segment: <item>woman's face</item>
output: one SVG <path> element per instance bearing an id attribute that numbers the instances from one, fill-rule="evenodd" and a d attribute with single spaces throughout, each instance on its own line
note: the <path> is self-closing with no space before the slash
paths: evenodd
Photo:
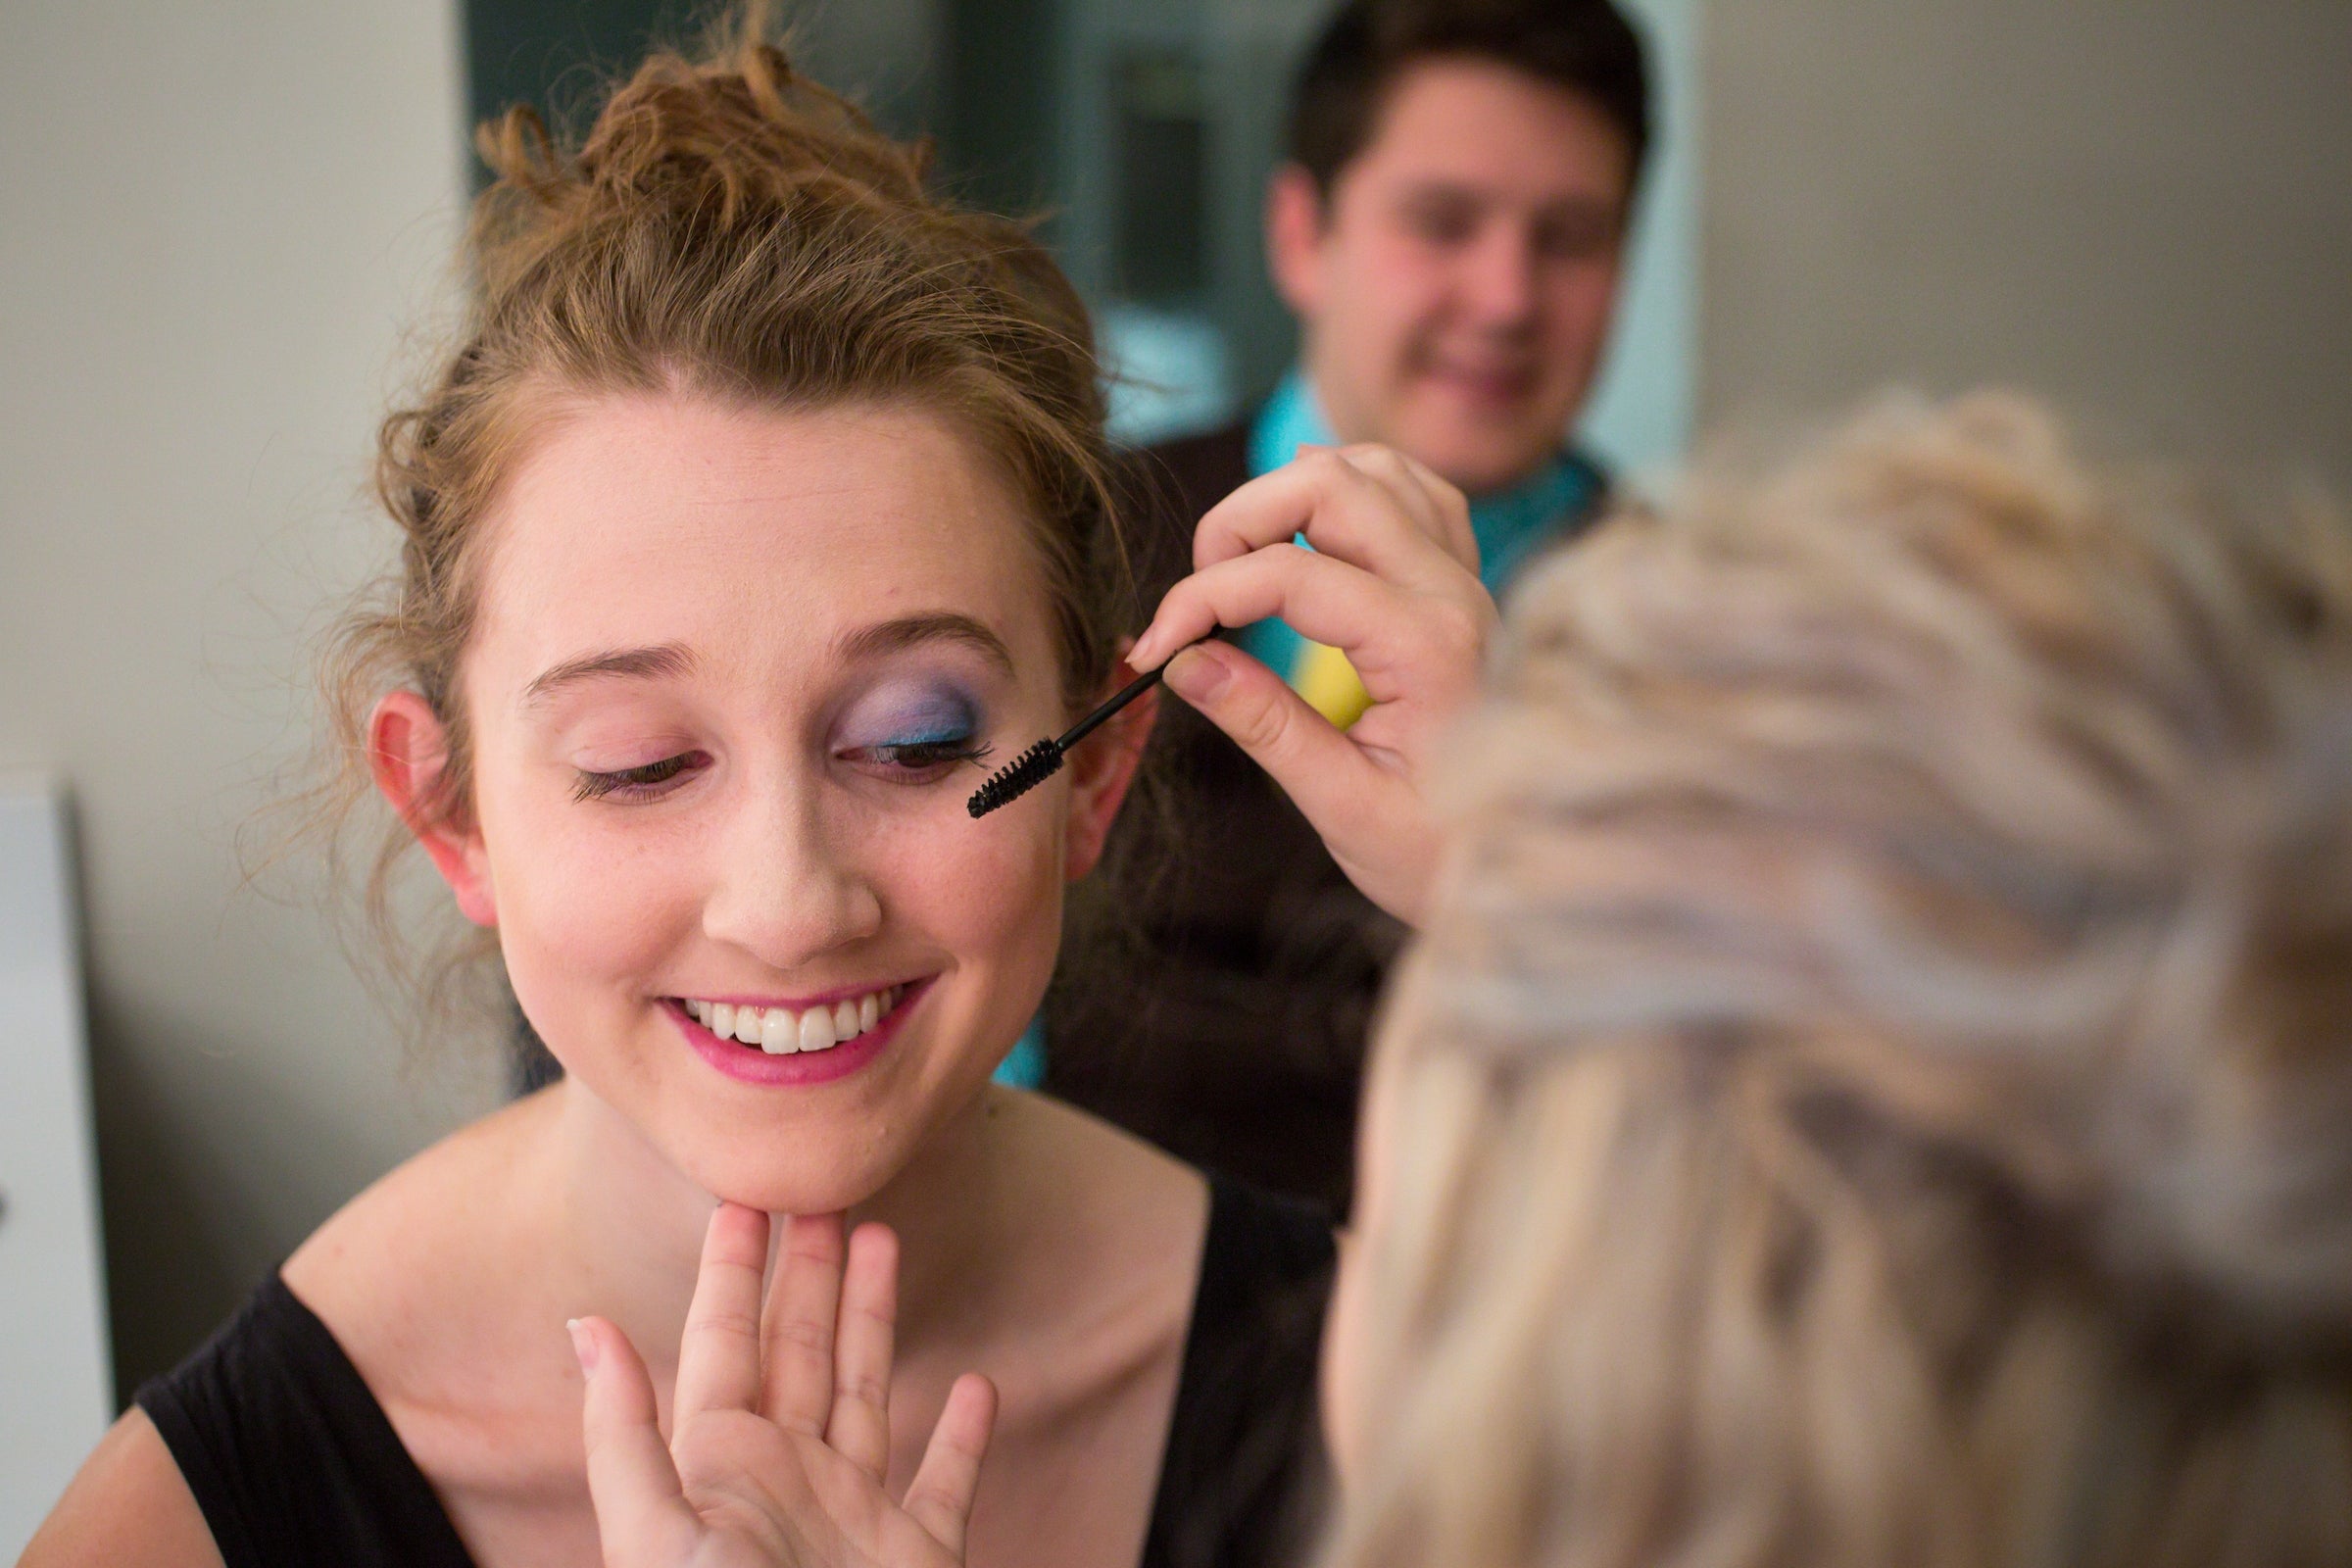
<path id="1" fill-rule="evenodd" d="M 521 1007 L 576 1083 L 620 1110 L 705 1190 L 774 1211 L 824 1212 L 866 1200 L 905 1165 L 925 1136 L 968 1102 L 1031 1016 L 1056 957 L 1063 884 L 1091 864 L 1124 781 L 1066 775 L 978 822 L 964 803 L 989 770 L 1066 720 L 1044 577 L 1012 491 L 944 420 L 909 407 L 764 413 L 676 394 L 604 398 L 568 408 L 522 457 L 493 516 L 476 631 L 461 669 L 474 751 L 472 823 L 432 851 L 470 917 L 494 925 Z"/>

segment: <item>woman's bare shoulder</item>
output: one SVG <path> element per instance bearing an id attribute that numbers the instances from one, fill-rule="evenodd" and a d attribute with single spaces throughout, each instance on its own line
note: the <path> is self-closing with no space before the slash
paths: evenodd
<path id="1" fill-rule="evenodd" d="M 502 1206 L 481 1201 L 481 1194 L 526 1161 L 548 1107 L 525 1101 L 471 1123 L 416 1154 L 353 1199 L 299 1247 L 281 1270 L 290 1289 L 324 1321 L 381 1396 L 399 1370 L 400 1326 L 452 1311 L 497 1264 Z M 192 1492 L 152 1421 L 135 1406 L 116 1423 L 82 1466 L 21 1560 L 20 1568 L 99 1562 L 162 1568 L 218 1568 L 223 1561 Z"/>
<path id="2" fill-rule="evenodd" d="M 56 1568 L 99 1562 L 132 1568 L 221 1568 L 222 1558 L 196 1500 L 156 1428 L 142 1410 L 134 1407 L 117 1422 L 84 1463 L 21 1558 L 18 1568 Z"/>
<path id="3" fill-rule="evenodd" d="M 454 1322 L 518 1273 L 517 1239 L 530 1233 L 520 1197 L 532 1187 L 525 1173 L 539 1151 L 554 1108 L 546 1093 L 511 1104 L 458 1130 L 411 1157 L 351 1200 L 297 1249 L 280 1270 L 289 1290 L 326 1323 L 364 1374 L 382 1366 L 384 1348 L 409 1342 L 408 1328 L 420 1321 Z"/>

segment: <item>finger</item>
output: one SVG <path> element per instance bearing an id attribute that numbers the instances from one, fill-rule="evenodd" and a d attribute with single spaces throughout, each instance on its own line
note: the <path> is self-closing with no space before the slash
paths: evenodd
<path id="1" fill-rule="evenodd" d="M 888 1402 L 894 1353 L 898 1250 L 897 1237 L 886 1225 L 861 1225 L 849 1240 L 835 1350 L 834 1396 L 825 1433 L 825 1443 L 881 1484 L 887 1471 L 889 1455 Z"/>
<path id="2" fill-rule="evenodd" d="M 1474 574 L 1479 570 L 1480 554 L 1465 493 L 1429 467 L 1396 448 L 1374 444 L 1360 444 L 1341 449 L 1341 456 L 1364 473 L 1387 484 L 1408 507 L 1418 523 L 1459 563 Z"/>
<path id="3" fill-rule="evenodd" d="M 1372 901 L 1408 925 L 1418 925 L 1438 848 L 1415 785 L 1394 768 L 1381 765 L 1350 734 L 1344 734 L 1261 663 L 1224 643 L 1210 642 L 1183 650 L 1169 662 L 1166 684 L 1209 719 L 1268 773 L 1312 825 L 1344 872 Z"/>
<path id="4" fill-rule="evenodd" d="M 797 1216 L 788 1222 L 766 1311 L 763 1411 L 778 1426 L 822 1439 L 833 1399 L 834 1342 L 844 1253 L 841 1215 L 821 1216 Z"/>
<path id="5" fill-rule="evenodd" d="M 1204 514 L 1195 532 L 1194 559 L 1196 569 L 1302 534 L 1316 547 L 1389 575 L 1431 554 L 1445 554 L 1435 516 L 1426 524 L 1415 514 L 1429 510 L 1424 497 L 1402 495 L 1374 471 L 1373 459 L 1358 465 L 1337 450 L 1319 450 L 1246 483 Z"/>
<path id="6" fill-rule="evenodd" d="M 588 1485 L 607 1562 L 682 1560 L 701 1531 L 700 1518 L 684 1499 L 681 1483 L 659 1426 L 657 1399 L 644 1364 L 625 1335 L 610 1322 L 594 1317 L 575 1320 L 569 1327 L 584 1377 L 583 1429 Z"/>
<path id="7" fill-rule="evenodd" d="M 1337 455 L 1352 468 L 1387 494 L 1392 502 L 1425 537 L 1444 542 L 1445 522 L 1434 499 L 1394 449 L 1372 444 L 1359 444 L 1337 449 Z"/>
<path id="8" fill-rule="evenodd" d="M 708 1228 L 695 1290 L 680 1347 L 673 1431 L 682 1429 L 691 1418 L 712 1410 L 755 1410 L 760 1391 L 760 1291 L 765 1270 L 769 1223 L 764 1212 L 724 1201 L 713 1212 Z"/>
<path id="9" fill-rule="evenodd" d="M 985 1376 L 966 1374 L 955 1383 L 904 1503 L 905 1509 L 932 1538 L 959 1560 L 963 1552 L 967 1526 L 981 1468 L 997 1413 L 997 1390 Z"/>
<path id="10" fill-rule="evenodd" d="M 1244 484 L 1202 516 L 1195 531 L 1194 562 L 1197 570 L 1302 535 L 1311 546 L 1401 584 L 1419 582 L 1432 573 L 1464 569 L 1448 551 L 1449 531 L 1433 523 L 1435 534 L 1415 519 L 1414 511 L 1395 490 L 1337 452 L 1318 452 Z"/>
<path id="11" fill-rule="evenodd" d="M 1476 581 L 1458 570 L 1445 593 L 1407 594 L 1354 565 L 1292 546 L 1275 546 L 1197 571 L 1169 589 L 1145 635 L 1173 651 L 1199 641 L 1220 627 L 1235 627 L 1278 617 L 1304 638 L 1338 647 L 1348 656 L 1374 699 L 1385 702 L 1400 695 L 1399 672 L 1438 678 L 1441 695 L 1451 698 L 1454 684 L 1474 678 L 1494 608 Z"/>
<path id="12" fill-rule="evenodd" d="M 1218 727 L 1276 781 L 1311 820 L 1316 820 L 1326 796 L 1344 801 L 1360 796 L 1375 766 L 1351 740 L 1261 662 L 1226 645 L 1210 642 L 1183 650 L 1170 663 L 1165 684 Z"/>

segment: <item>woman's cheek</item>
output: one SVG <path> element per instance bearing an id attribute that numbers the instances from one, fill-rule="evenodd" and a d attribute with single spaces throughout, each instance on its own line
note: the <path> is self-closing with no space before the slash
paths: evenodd
<path id="1" fill-rule="evenodd" d="M 519 1000 L 544 1032 L 554 1019 L 541 1013 L 574 1016 L 602 1002 L 634 1003 L 695 917 L 697 903 L 683 858 L 635 837 L 599 831 L 586 808 L 573 808 L 540 814 L 516 813 L 504 836 L 490 840 L 504 955 Z"/>
<path id="2" fill-rule="evenodd" d="M 1042 947 L 1048 967 L 1058 945 L 1061 907 L 1060 811 L 1037 809 L 1025 820 L 970 819 L 959 806 L 952 817 L 944 814 L 935 829 L 908 839 L 892 860 L 890 904 L 963 959 L 1014 970 L 1031 963 Z"/>
<path id="3" fill-rule="evenodd" d="M 946 876 L 940 877 L 941 918 L 956 921 L 952 936 L 944 932 L 965 975 L 954 1012 L 962 1022 L 954 1032 L 971 1049 L 963 1071 L 983 1075 L 993 1070 L 1033 1020 L 1049 987 L 1059 953 L 1065 889 L 1061 873 L 1062 812 L 1054 808 L 1033 812 L 1033 829 L 1015 833 L 986 834 L 986 823 L 963 822 L 961 839 L 986 841 L 957 852 Z"/>

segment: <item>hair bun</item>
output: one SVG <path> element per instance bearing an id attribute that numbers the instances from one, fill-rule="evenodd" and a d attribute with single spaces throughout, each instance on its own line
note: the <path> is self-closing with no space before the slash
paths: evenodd
<path id="1" fill-rule="evenodd" d="M 563 149 L 536 109 L 520 104 L 477 128 L 475 146 L 496 177 L 479 204 L 474 248 L 487 275 L 499 273 L 502 248 L 518 243 L 527 255 L 542 229 L 592 220 L 599 212 L 641 213 L 651 205 L 727 229 L 758 215 L 784 216 L 809 205 L 851 204 L 916 215 L 935 209 L 924 189 L 929 144 L 898 142 L 880 131 L 861 109 L 840 94 L 796 73 L 785 50 L 768 39 L 764 6 L 745 8 L 702 57 L 658 51 L 607 97 L 576 152 Z"/>

